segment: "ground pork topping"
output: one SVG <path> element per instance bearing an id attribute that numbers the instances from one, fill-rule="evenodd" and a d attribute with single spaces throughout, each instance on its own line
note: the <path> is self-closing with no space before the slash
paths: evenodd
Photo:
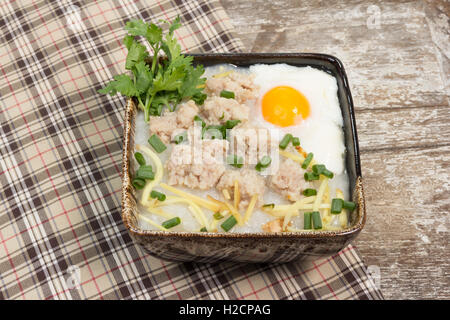
<path id="1" fill-rule="evenodd" d="M 210 95 L 220 96 L 221 91 L 225 90 L 234 92 L 235 98 L 238 102 L 243 104 L 248 103 L 253 100 L 257 99 L 259 91 L 259 86 L 253 83 L 254 76 L 237 72 L 231 72 L 223 77 L 213 77 L 209 78 L 206 82 L 205 92 Z"/>
<path id="2" fill-rule="evenodd" d="M 278 143 L 276 137 L 272 135 L 270 131 L 266 128 L 255 127 L 246 123 L 233 128 L 229 133 L 230 143 L 230 152 L 243 158 L 243 163 L 246 165 L 256 165 L 261 158 L 267 155 L 273 157 L 279 153 L 277 153 L 278 147 Z"/>
<path id="3" fill-rule="evenodd" d="M 174 136 L 180 132 L 185 130 L 192 126 L 195 115 L 199 114 L 199 109 L 194 101 L 190 100 L 186 102 L 181 104 L 180 104 L 175 112 L 167 112 L 161 116 L 151 116 L 149 121 L 150 135 L 155 134 L 159 136 L 161 140 L 165 143 L 169 143 Z"/>
<path id="4" fill-rule="evenodd" d="M 205 190 L 214 187 L 217 183 L 222 175 L 225 171 L 224 157 L 227 151 L 228 145 L 228 141 L 224 140 L 200 140 L 193 143 L 186 144 L 174 145 L 169 159 L 166 164 L 168 172 L 168 183 L 171 185 L 178 185 Z"/>
<path id="5" fill-rule="evenodd" d="M 277 172 L 271 177 L 270 182 L 270 187 L 275 191 L 285 196 L 288 200 L 296 201 L 300 199 L 301 194 L 302 190 L 308 187 L 308 186 L 304 179 L 304 171 L 298 163 L 290 159 L 286 159 L 282 161 Z"/>
<path id="6" fill-rule="evenodd" d="M 233 99 L 228 99 L 220 97 L 213 96 L 206 99 L 202 108 L 202 114 L 204 118 L 208 124 L 223 124 L 229 120 L 235 120 L 248 121 L 249 111 L 249 107 L 246 105 L 240 103 Z"/>
<path id="7" fill-rule="evenodd" d="M 227 189 L 231 196 L 234 197 L 234 185 L 236 180 L 239 183 L 240 197 L 241 200 L 239 206 L 239 210 L 245 210 L 247 207 L 252 196 L 258 194 L 258 206 L 263 204 L 263 196 L 265 189 L 265 182 L 263 177 L 259 175 L 252 169 L 244 169 L 240 170 L 227 170 L 222 176 L 217 184 L 216 188 L 220 191 Z"/>

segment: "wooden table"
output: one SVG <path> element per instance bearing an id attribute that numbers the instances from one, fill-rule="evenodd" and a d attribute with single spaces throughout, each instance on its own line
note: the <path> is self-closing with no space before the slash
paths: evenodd
<path id="1" fill-rule="evenodd" d="M 236 34 L 241 39 L 249 52 L 316 52 L 333 54 L 342 60 L 348 75 L 355 105 L 368 214 L 367 226 L 355 243 L 362 255 L 366 264 L 378 266 L 381 271 L 381 289 L 387 299 L 450 298 L 449 196 L 450 160 L 450 118 L 449 97 L 450 51 L 449 28 L 450 5 L 447 1 L 344 1 L 220 0 L 235 26 Z"/>

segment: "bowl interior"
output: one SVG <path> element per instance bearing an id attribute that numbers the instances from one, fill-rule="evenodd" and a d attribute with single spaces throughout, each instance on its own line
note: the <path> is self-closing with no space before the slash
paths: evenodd
<path id="1" fill-rule="evenodd" d="M 330 55 L 301 53 L 285 54 L 269 54 L 248 53 L 246 54 L 191 54 L 194 58 L 194 64 L 202 64 L 204 67 L 227 63 L 242 67 L 246 67 L 255 64 L 266 64 L 285 63 L 295 66 L 310 66 L 324 71 L 332 75 L 336 78 L 338 86 L 338 97 L 344 122 L 344 131 L 346 150 L 346 167 L 350 184 L 350 193 L 357 204 L 357 208 L 350 217 L 351 227 L 345 230 L 333 231 L 286 233 L 276 233 L 272 234 L 262 233 L 244 233 L 240 234 L 232 233 L 203 233 L 173 232 L 165 233 L 160 231 L 142 230 L 137 226 L 136 215 L 137 211 L 136 204 L 135 191 L 131 184 L 131 173 L 134 169 L 132 158 L 134 151 L 134 138 L 135 120 L 137 109 L 132 99 L 128 100 L 125 122 L 123 169 L 123 199 L 122 203 L 123 209 L 123 220 L 130 231 L 140 235 L 159 235 L 163 233 L 168 236 L 238 238 L 242 236 L 267 237 L 299 237 L 310 238 L 336 236 L 344 236 L 361 231 L 365 222 L 365 209 L 361 178 L 359 151 L 352 99 L 344 67 L 338 59 Z"/>

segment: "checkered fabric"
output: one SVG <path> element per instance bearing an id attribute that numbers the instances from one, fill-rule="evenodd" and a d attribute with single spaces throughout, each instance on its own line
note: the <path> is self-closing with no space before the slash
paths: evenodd
<path id="1" fill-rule="evenodd" d="M 52 1 L 32 0 L 24 1 L 6 0 L 0 2 L 0 97 L 0 299 L 279 299 L 382 299 L 354 247 L 349 246 L 336 256 L 306 264 L 297 262 L 279 265 L 261 264 L 246 265 L 229 262 L 217 264 L 177 263 L 162 261 L 148 255 L 132 241 L 121 221 L 121 157 L 125 98 L 100 95 L 96 91 L 114 75 L 123 72 L 126 54 L 122 41 L 126 20 L 137 18 L 153 21 L 181 16 L 183 27 L 175 32 L 185 52 L 240 51 L 243 45 L 233 36 L 228 18 L 218 1 L 161 0 L 157 1 L 124 0 L 106 1 Z"/>

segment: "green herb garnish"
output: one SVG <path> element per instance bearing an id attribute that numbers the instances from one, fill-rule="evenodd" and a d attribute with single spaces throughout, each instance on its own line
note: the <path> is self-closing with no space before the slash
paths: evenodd
<path id="1" fill-rule="evenodd" d="M 234 227 L 237 223 L 237 221 L 234 216 L 231 216 L 221 224 L 221 226 L 224 231 L 228 231 Z"/>
<path id="2" fill-rule="evenodd" d="M 219 212 L 215 212 L 213 216 L 215 220 L 220 220 L 224 218 L 224 216 Z"/>
<path id="3" fill-rule="evenodd" d="M 243 157 L 235 155 L 228 155 L 226 159 L 228 164 L 237 168 L 242 168 L 244 161 Z"/>
<path id="4" fill-rule="evenodd" d="M 179 134 L 174 137 L 173 142 L 175 142 L 175 144 L 179 144 L 183 142 L 183 141 L 187 141 L 187 134 L 188 133 L 184 132 L 180 134 Z"/>
<path id="5" fill-rule="evenodd" d="M 304 196 L 308 197 L 312 196 L 317 195 L 317 191 L 316 190 L 311 188 L 306 188 L 308 189 L 303 190 L 303 192 L 302 192 Z"/>
<path id="6" fill-rule="evenodd" d="M 145 112 L 145 120 L 149 121 L 149 115 L 160 116 L 164 107 L 167 107 L 170 111 L 174 111 L 173 106 L 177 105 L 181 100 L 186 98 L 194 100 L 200 106 L 206 98 L 202 86 L 207 79 L 200 77 L 205 73 L 202 65 L 193 66 L 193 57 L 181 55 L 181 48 L 173 32 L 181 26 L 179 16 L 171 23 L 162 21 L 169 25 L 168 32 L 164 34 L 161 27 L 153 23 L 147 23 L 141 20 L 131 20 L 126 23 L 125 29 L 128 33 L 123 41 L 128 51 L 124 68 L 131 71 L 131 75 L 125 73 L 114 76 L 114 80 L 109 83 L 98 93 L 114 95 L 118 92 L 125 96 L 136 98 L 139 108 Z M 151 48 L 151 53 L 143 44 L 136 40 L 137 36 L 145 39 Z M 166 57 L 161 58 L 164 51 Z"/>
<path id="7" fill-rule="evenodd" d="M 145 165 L 146 163 L 146 162 L 143 155 L 139 152 L 135 152 L 134 156 L 139 165 Z"/>
<path id="8" fill-rule="evenodd" d="M 197 115 L 194 117 L 194 122 L 200 122 L 203 129 L 206 125 L 206 124 L 204 120 Z"/>
<path id="9" fill-rule="evenodd" d="M 226 98 L 229 99 L 234 99 L 235 97 L 235 96 L 234 92 L 225 90 L 222 90 L 220 93 L 220 97 Z"/>
<path id="10" fill-rule="evenodd" d="M 313 211 L 315 212 L 311 212 L 312 220 L 314 228 L 315 229 L 322 229 L 322 220 L 319 212 L 317 211 Z"/>
<path id="11" fill-rule="evenodd" d="M 140 178 L 135 177 L 132 181 L 132 184 L 135 189 L 139 190 L 144 188 L 145 184 L 145 180 Z"/>
<path id="12" fill-rule="evenodd" d="M 180 224 L 181 223 L 181 219 L 178 217 L 174 217 L 176 218 L 173 218 L 163 222 L 162 225 L 164 228 L 169 229 L 175 226 Z"/>
<path id="13" fill-rule="evenodd" d="M 224 126 L 220 125 L 208 125 L 207 127 L 206 125 L 205 132 L 207 132 L 209 134 L 209 138 L 212 139 L 226 139 L 226 130 Z"/>
<path id="14" fill-rule="evenodd" d="M 324 169 L 321 173 L 323 175 L 329 178 L 330 179 L 332 179 L 334 176 L 333 172 L 329 171 L 328 169 Z"/>
<path id="15" fill-rule="evenodd" d="M 312 160 L 313 158 L 313 153 L 308 153 L 303 163 L 302 162 L 302 167 L 303 169 L 307 169 L 307 168 Z"/>
<path id="16" fill-rule="evenodd" d="M 263 168 L 267 168 L 271 163 L 272 159 L 268 156 L 263 156 L 260 161 L 256 164 L 255 168 L 257 171 L 261 171 Z"/>
<path id="17" fill-rule="evenodd" d="M 148 165 L 144 165 L 140 166 L 136 173 L 136 178 L 142 179 L 145 180 L 153 180 L 154 178 L 154 173 L 152 169 L 152 166 Z"/>
<path id="18" fill-rule="evenodd" d="M 304 215 L 304 229 L 307 230 L 312 228 L 311 220 L 312 220 L 311 212 L 305 212 Z"/>
<path id="19" fill-rule="evenodd" d="M 356 204 L 354 202 L 350 201 L 344 201 L 343 204 L 343 208 L 352 211 L 356 208 Z"/>
<path id="20" fill-rule="evenodd" d="M 157 191 L 153 190 L 152 190 L 150 194 L 151 198 L 158 199 L 160 201 L 164 201 L 166 199 L 166 195 Z"/>
<path id="21" fill-rule="evenodd" d="M 225 124 L 225 128 L 228 129 L 232 129 L 238 124 L 242 121 L 240 120 L 227 120 Z"/>
<path id="22" fill-rule="evenodd" d="M 317 174 L 322 174 L 322 172 L 326 169 L 325 165 L 321 164 L 317 164 L 312 166 L 312 171 Z"/>
<path id="23" fill-rule="evenodd" d="M 333 200 L 332 198 L 331 209 L 332 210 L 330 210 L 332 214 L 340 214 L 342 210 L 344 202 L 342 199 L 338 198 L 334 198 Z"/>
<path id="24" fill-rule="evenodd" d="M 305 172 L 304 175 L 304 179 L 307 181 L 319 180 L 319 175 L 313 172 Z"/>
<path id="25" fill-rule="evenodd" d="M 153 134 L 149 139 L 148 141 L 149 143 L 154 149 L 157 153 L 161 153 L 167 149 L 166 145 L 162 142 L 160 138 L 155 134 Z"/>
<path id="26" fill-rule="evenodd" d="M 286 134 L 280 142 L 279 144 L 279 148 L 284 149 L 282 150 L 286 149 L 286 148 L 290 142 L 293 137 L 291 134 Z"/>

